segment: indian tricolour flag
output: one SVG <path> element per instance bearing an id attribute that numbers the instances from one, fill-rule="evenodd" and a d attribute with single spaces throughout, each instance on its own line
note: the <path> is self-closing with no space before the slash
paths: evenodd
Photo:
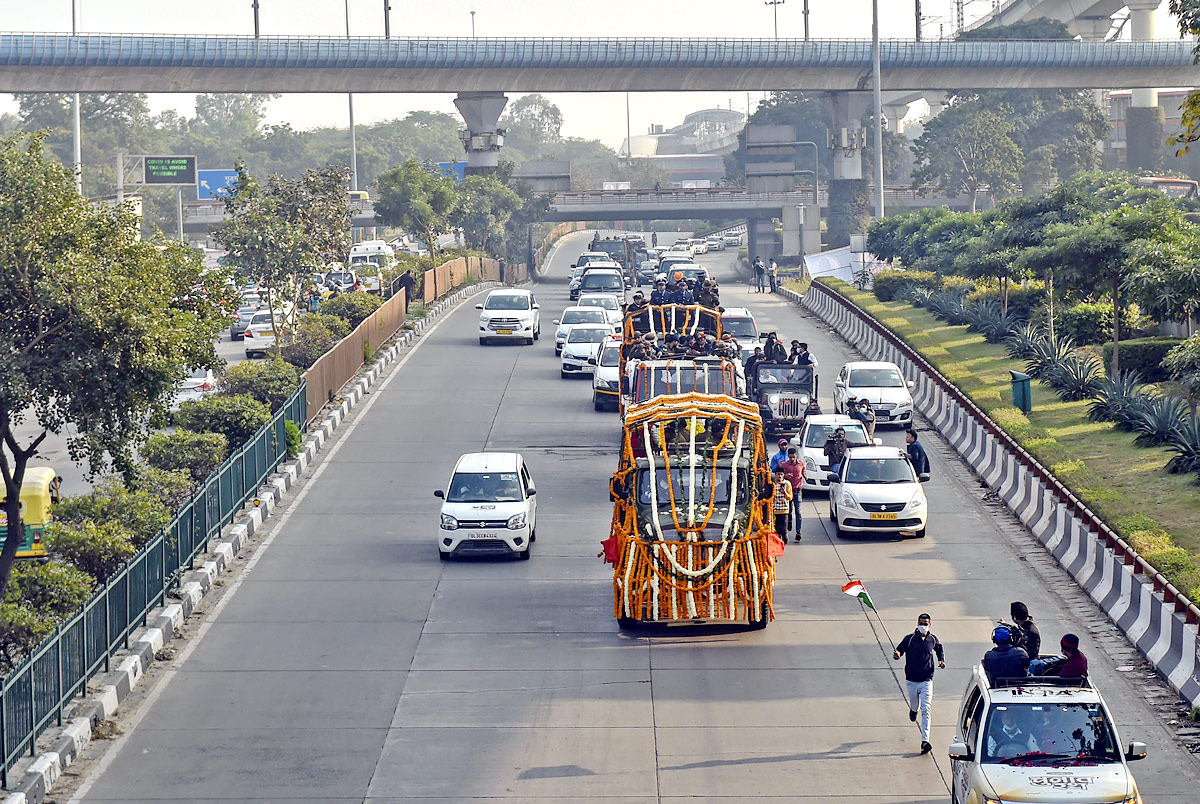
<path id="1" fill-rule="evenodd" d="M 862 582 L 858 580 L 853 580 L 842 587 L 842 590 L 845 594 L 859 598 L 865 605 L 875 611 L 875 606 Z"/>

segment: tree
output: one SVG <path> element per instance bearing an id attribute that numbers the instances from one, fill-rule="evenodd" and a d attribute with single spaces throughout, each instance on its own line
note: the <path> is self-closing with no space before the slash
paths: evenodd
<path id="1" fill-rule="evenodd" d="M 561 130 L 564 118 L 558 107 L 538 92 L 522 96 L 511 104 L 499 122 L 499 126 L 506 131 L 506 144 L 527 155 L 541 153 L 547 146 L 562 141 Z"/>
<path id="2" fill-rule="evenodd" d="M 129 209 L 94 206 L 75 192 L 72 172 L 47 156 L 40 136 L 0 142 L 0 311 L 0 340 L 5 346 L 5 370 L 0 378 L 0 465 L 5 485 L 8 532 L 0 558 L 0 600 L 24 532 L 18 495 L 28 464 L 50 433 L 65 434 L 71 459 L 88 463 L 93 473 L 111 464 L 124 471 L 131 469 L 133 447 L 166 412 L 167 401 L 191 367 L 216 364 L 214 339 L 228 324 L 229 287 L 220 272 L 204 272 L 198 253 L 172 242 L 136 240 L 136 222 Z M 21 426 L 29 422 L 35 434 L 22 442 Z"/>
<path id="3" fill-rule="evenodd" d="M 213 238 L 228 250 L 228 259 L 243 276 L 263 284 L 268 290 L 273 329 L 288 335 L 292 329 L 294 315 L 311 274 L 319 271 L 329 263 L 343 259 L 350 246 L 350 211 L 346 193 L 349 171 L 343 166 L 329 165 L 323 168 L 306 170 L 298 179 L 271 174 L 261 183 L 248 172 L 244 163 L 237 164 L 237 180 L 225 202 L 228 217 L 213 233 Z M 279 310 L 291 309 L 292 315 L 282 325 L 274 319 Z"/>
<path id="4" fill-rule="evenodd" d="M 1189 337 L 1195 334 L 1194 315 L 1200 307 L 1200 233 L 1194 225 L 1182 225 L 1165 231 L 1162 240 L 1140 240 L 1131 244 L 1129 252 L 1133 272 L 1125 280 L 1125 289 L 1139 304 L 1142 309 L 1164 320 L 1171 319 L 1184 321 Z"/>
<path id="5" fill-rule="evenodd" d="M 832 173 L 832 151 L 824 146 L 828 132 L 832 127 L 831 115 L 818 96 L 794 91 L 773 92 L 755 110 L 748 120 L 748 125 L 795 125 L 797 141 L 807 141 L 819 143 L 818 171 L 824 180 Z M 738 134 L 738 147 L 725 157 L 727 175 L 732 179 L 743 180 L 745 175 L 746 155 L 746 128 Z M 806 147 L 797 150 L 797 166 L 804 169 L 812 169 L 812 150 Z M 885 164 L 888 153 L 885 148 Z"/>
<path id="6" fill-rule="evenodd" d="M 1200 141 L 1200 91 L 1193 91 L 1188 96 L 1181 108 L 1181 121 L 1182 131 L 1168 138 L 1168 143 L 1178 146 L 1176 154 L 1183 155 L 1189 151 L 1191 143 Z M 1169 10 L 1178 17 L 1181 37 L 1200 36 L 1200 0 L 1170 0 Z M 1192 51 L 1200 63 L 1200 41 Z"/>
<path id="7" fill-rule="evenodd" d="M 1194 416 L 1200 403 L 1200 335 L 1192 335 L 1187 340 L 1171 349 L 1163 361 L 1163 366 L 1171 372 L 1172 379 L 1179 383 L 1186 396 Z"/>
<path id="8" fill-rule="evenodd" d="M 374 206 L 376 220 L 386 225 L 399 226 L 411 233 L 420 233 L 425 240 L 431 257 L 436 265 L 436 237 L 450 230 L 451 219 L 459 199 L 452 179 L 427 169 L 414 159 L 410 159 L 377 177 L 377 196 Z"/>
<path id="9" fill-rule="evenodd" d="M 451 226 L 461 229 L 468 246 L 490 253 L 499 250 L 493 247 L 498 243 L 502 247 L 506 224 L 521 205 L 521 198 L 510 188 L 501 175 L 495 174 L 468 176 L 456 186 L 458 201 L 450 217 Z"/>
<path id="10" fill-rule="evenodd" d="M 1022 159 L 1021 151 L 1011 137 L 1016 123 L 1001 115 L 984 109 L 976 99 L 954 105 L 926 124 L 924 133 L 914 144 L 913 149 L 918 167 L 914 172 L 914 186 L 926 190 L 932 186 L 953 196 L 963 192 L 971 197 L 971 212 L 976 210 L 978 190 L 986 184 L 994 197 L 1011 192 L 1015 187 Z"/>

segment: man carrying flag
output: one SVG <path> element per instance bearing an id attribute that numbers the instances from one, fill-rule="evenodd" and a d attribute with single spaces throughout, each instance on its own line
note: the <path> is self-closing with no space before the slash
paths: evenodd
<path id="1" fill-rule="evenodd" d="M 921 754 L 933 751 L 929 740 L 935 659 L 937 668 L 945 668 L 944 652 L 942 644 L 930 630 L 931 618 L 929 614 L 923 613 L 918 616 L 916 630 L 904 637 L 894 651 L 893 658 L 898 661 L 902 655 L 906 656 L 905 671 L 910 721 L 915 721 L 919 710 L 921 715 Z"/>

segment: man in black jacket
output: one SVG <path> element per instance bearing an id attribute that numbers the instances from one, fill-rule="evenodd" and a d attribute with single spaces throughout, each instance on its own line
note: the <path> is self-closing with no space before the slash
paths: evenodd
<path id="1" fill-rule="evenodd" d="M 944 649 L 937 637 L 930 632 L 931 618 L 929 614 L 923 613 L 918 616 L 916 629 L 902 639 L 894 651 L 893 659 L 899 660 L 902 655 L 906 656 L 905 671 L 907 691 L 910 709 L 910 721 L 916 721 L 919 708 L 921 716 L 921 754 L 932 752 L 932 746 L 929 741 L 935 660 L 937 668 L 945 668 Z"/>
<path id="2" fill-rule="evenodd" d="M 982 665 L 991 685 L 995 685 L 997 679 L 1010 678 L 1023 678 L 1029 676 L 1029 656 L 1024 649 L 1016 646 L 1013 642 L 1012 627 L 1001 624 L 993 630 L 992 638 L 995 646 L 984 655 Z"/>
<path id="3" fill-rule="evenodd" d="M 1039 657 L 1041 640 L 1039 630 L 1030 616 L 1027 606 L 1023 602 L 1015 601 L 1010 604 L 1010 614 L 1013 621 L 1018 627 L 1014 632 L 1016 644 L 1024 649 L 1031 660 Z"/>

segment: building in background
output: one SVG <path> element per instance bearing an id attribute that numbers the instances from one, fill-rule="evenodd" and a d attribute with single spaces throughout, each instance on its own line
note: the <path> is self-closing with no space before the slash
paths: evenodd
<path id="1" fill-rule="evenodd" d="M 650 127 L 647 134 L 634 136 L 622 144 L 621 153 L 632 159 L 647 159 L 667 173 L 673 186 L 706 186 L 719 184 L 725 179 L 724 154 L 736 150 L 739 133 L 747 123 L 745 114 L 736 110 L 715 108 L 697 111 L 687 115 L 682 124 L 669 129 L 657 124 Z"/>

